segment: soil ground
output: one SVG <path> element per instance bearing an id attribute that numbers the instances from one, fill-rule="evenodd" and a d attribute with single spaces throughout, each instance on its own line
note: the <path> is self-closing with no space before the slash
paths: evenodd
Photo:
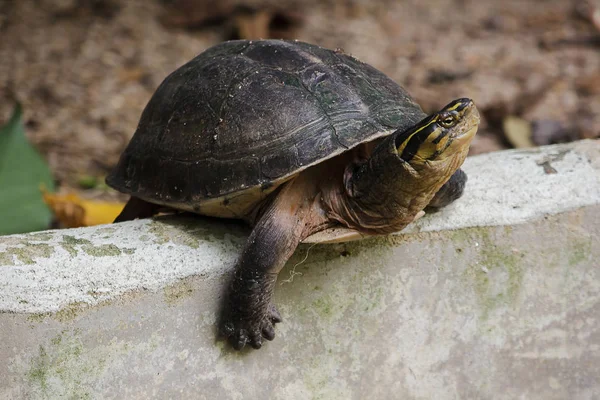
<path id="1" fill-rule="evenodd" d="M 456 97 L 472 97 L 485 118 L 472 148 L 473 154 L 509 147 L 502 127 L 507 117 L 514 116 L 533 124 L 533 143 L 542 144 L 600 135 L 600 30 L 593 22 L 594 3 L 589 2 L 558 0 L 454 0 L 356 1 L 340 0 L 274 1 L 110 0 L 2 0 L 0 4 L 0 122 L 6 121 L 16 100 L 24 105 L 27 135 L 47 159 L 58 181 L 64 186 L 75 186 L 82 175 L 103 176 L 115 165 L 121 152 L 134 132 L 141 112 L 153 92 L 167 74 L 210 46 L 237 35 L 266 34 L 275 37 L 291 37 L 332 48 L 340 48 L 383 71 L 408 89 L 426 111 L 435 110 Z"/>

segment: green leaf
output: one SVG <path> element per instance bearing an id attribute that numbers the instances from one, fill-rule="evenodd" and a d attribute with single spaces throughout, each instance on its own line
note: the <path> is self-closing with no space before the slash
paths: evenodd
<path id="1" fill-rule="evenodd" d="M 51 212 L 43 201 L 40 189 L 41 184 L 45 185 L 49 190 L 53 190 L 53 181 L 51 172 L 46 162 L 28 141 L 24 133 L 24 128 L 22 120 L 22 108 L 18 103 L 13 114 L 7 124 L 0 128 L 0 235 L 27 232 L 48 229 L 51 217 Z"/>
<path id="2" fill-rule="evenodd" d="M 81 175 L 78 179 L 77 183 L 81 188 L 86 189 L 92 189 L 97 187 L 98 185 L 99 180 L 97 177 L 89 175 Z"/>

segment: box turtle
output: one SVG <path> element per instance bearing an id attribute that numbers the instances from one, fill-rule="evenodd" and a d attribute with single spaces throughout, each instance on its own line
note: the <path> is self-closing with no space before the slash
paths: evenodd
<path id="1" fill-rule="evenodd" d="M 239 40 L 221 43 L 205 51 L 169 75 L 158 88 L 143 111 L 137 130 L 107 181 L 110 186 L 132 196 L 116 222 L 151 216 L 164 206 L 210 216 L 243 219 L 253 227 L 226 289 L 218 330 L 237 350 L 247 345 L 260 349 L 264 339 L 271 340 L 275 337 L 274 325 L 282 319 L 271 301 L 277 275 L 300 242 L 342 241 L 369 235 L 384 235 L 399 231 L 420 215 L 425 207 L 443 207 L 461 196 L 466 180 L 466 174 L 460 169 L 479 124 L 479 115 L 472 99 L 456 99 L 437 112 L 427 116 L 405 90 L 377 69 L 344 53 L 297 41 L 270 40 L 250 41 Z"/>

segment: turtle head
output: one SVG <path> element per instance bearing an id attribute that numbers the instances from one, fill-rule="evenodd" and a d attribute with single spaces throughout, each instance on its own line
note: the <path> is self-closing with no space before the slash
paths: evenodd
<path id="1" fill-rule="evenodd" d="M 462 98 L 453 101 L 439 111 L 430 115 L 412 128 L 396 135 L 394 141 L 395 148 L 398 156 L 418 171 L 424 167 L 437 169 L 442 168 L 448 163 L 453 164 L 456 157 L 460 157 L 460 164 L 464 160 L 471 141 L 477 130 L 480 119 L 479 114 L 472 100 L 467 98 Z"/>
<path id="2" fill-rule="evenodd" d="M 461 166 L 467 155 L 470 143 L 476 133 L 479 122 L 479 114 L 472 100 L 461 98 L 452 102 L 439 111 L 428 116 L 414 126 L 406 130 L 398 130 L 381 142 L 373 151 L 369 159 L 358 165 L 348 167 L 344 176 L 345 200 L 339 202 L 343 207 L 331 206 L 341 216 L 336 219 L 359 231 L 370 233 L 387 233 L 399 230 L 411 222 L 420 211 L 426 207 L 441 188 Z M 463 173 L 454 185 L 461 193 L 466 177 Z"/>

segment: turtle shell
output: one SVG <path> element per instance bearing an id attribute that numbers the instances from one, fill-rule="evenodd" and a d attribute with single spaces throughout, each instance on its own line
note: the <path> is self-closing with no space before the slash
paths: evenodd
<path id="1" fill-rule="evenodd" d="M 228 41 L 208 49 L 169 75 L 158 88 L 143 111 L 137 130 L 107 182 L 113 188 L 151 202 L 222 217 L 240 216 L 283 182 L 309 167 L 346 151 L 358 145 L 412 126 L 423 118 L 424 113 L 404 89 L 378 70 L 348 55 L 298 41 L 263 40 L 259 41 Z"/>

